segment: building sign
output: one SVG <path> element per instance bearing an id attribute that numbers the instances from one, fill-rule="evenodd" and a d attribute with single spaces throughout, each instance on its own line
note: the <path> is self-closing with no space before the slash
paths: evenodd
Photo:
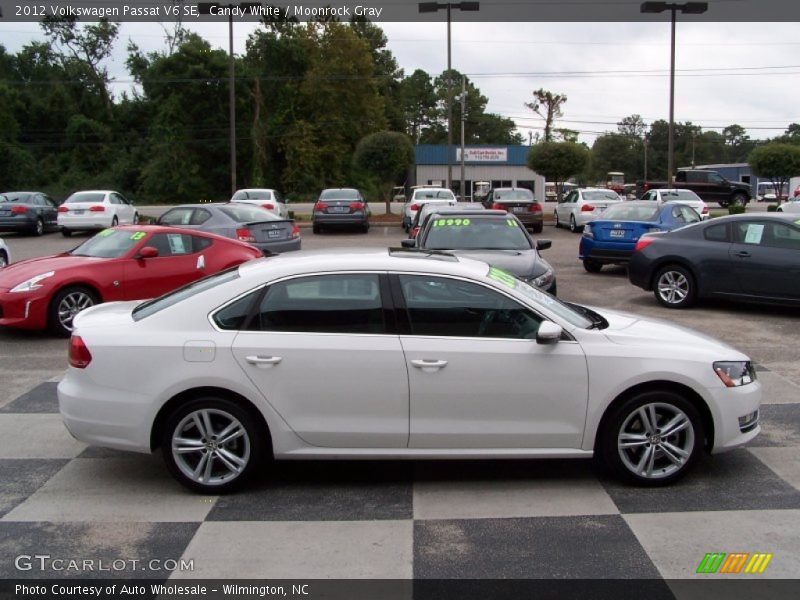
<path id="1" fill-rule="evenodd" d="M 504 147 L 497 148 L 466 148 L 464 154 L 464 160 L 467 162 L 508 162 L 508 149 Z M 457 162 L 461 160 L 461 148 L 457 148 L 456 157 Z"/>

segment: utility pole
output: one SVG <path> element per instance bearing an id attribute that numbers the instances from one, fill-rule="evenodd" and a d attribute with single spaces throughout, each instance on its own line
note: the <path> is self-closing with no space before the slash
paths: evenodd
<path id="1" fill-rule="evenodd" d="M 696 134 L 696 130 L 693 129 L 692 134 L 692 151 L 691 166 L 693 170 L 695 167 L 695 146 Z"/>
<path id="2" fill-rule="evenodd" d="M 231 195 L 233 195 L 237 189 L 237 185 L 236 172 L 237 168 L 236 153 L 236 121 L 235 98 L 235 61 L 233 45 L 233 16 L 231 12 L 229 16 L 229 109 L 230 131 L 230 159 L 231 181 Z"/>
<path id="3" fill-rule="evenodd" d="M 461 100 L 461 169 L 460 192 L 462 201 L 466 201 L 465 184 L 465 135 L 466 113 L 466 99 L 465 76 L 462 75 L 462 88 L 460 100 Z"/>
<path id="4" fill-rule="evenodd" d="M 648 171 L 647 156 L 648 150 L 649 134 L 645 131 L 643 140 L 644 152 L 644 181 L 646 182 L 648 178 Z"/>

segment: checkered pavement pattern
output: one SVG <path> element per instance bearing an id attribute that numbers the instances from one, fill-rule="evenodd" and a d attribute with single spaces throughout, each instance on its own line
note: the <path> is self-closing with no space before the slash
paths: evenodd
<path id="1" fill-rule="evenodd" d="M 706 552 L 768 552 L 774 555 L 762 578 L 797 578 L 800 571 L 800 403 L 800 387 L 774 373 L 761 372 L 766 403 L 761 409 L 763 432 L 748 448 L 704 459 L 689 477 L 668 488 L 644 489 L 622 485 L 585 460 L 410 462 L 288 462 L 275 465 L 269 477 L 260 478 L 238 494 L 217 497 L 191 494 L 171 479 L 158 456 L 136 455 L 87 446 L 70 438 L 58 415 L 55 380 L 44 382 L 0 408 L 0 578 L 86 577 L 89 573 L 16 571 L 13 557 L 44 552 L 60 559 L 193 559 L 194 571 L 172 573 L 171 578 L 553 579 L 568 578 L 678 579 L 699 577 L 695 571 Z M 162 573 L 130 571 L 95 576 L 163 577 Z"/>

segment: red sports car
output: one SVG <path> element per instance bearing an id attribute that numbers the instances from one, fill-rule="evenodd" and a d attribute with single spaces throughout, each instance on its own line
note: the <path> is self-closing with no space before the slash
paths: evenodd
<path id="1" fill-rule="evenodd" d="M 101 302 L 144 299 L 156 297 L 203 277 L 261 256 L 261 252 L 249 244 L 212 234 L 169 227 L 132 225 L 104 230 L 72 250 L 58 255 L 21 261 L 0 269 L 0 326 L 39 330 L 47 328 L 58 335 L 69 336 L 73 318 L 79 311 Z"/>

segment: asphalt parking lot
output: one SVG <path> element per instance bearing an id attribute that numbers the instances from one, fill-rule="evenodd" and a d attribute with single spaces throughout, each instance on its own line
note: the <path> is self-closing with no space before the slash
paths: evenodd
<path id="1" fill-rule="evenodd" d="M 89 447 L 70 438 L 58 417 L 54 386 L 66 366 L 66 341 L 36 333 L 0 331 L 0 482 L 0 578 L 86 577 L 87 573 L 43 569 L 19 570 L 15 557 L 43 552 L 59 558 L 193 560 L 193 570 L 173 573 L 171 577 L 312 578 L 617 578 L 670 579 L 694 577 L 705 552 L 772 552 L 769 568 L 759 577 L 796 578 L 800 570 L 800 390 L 800 320 L 795 309 L 707 302 L 687 311 L 665 310 L 650 294 L 628 284 L 624 268 L 604 268 L 600 274 L 587 274 L 577 259 L 578 236 L 548 225 L 539 237 L 553 240 L 552 248 L 542 252 L 557 272 L 559 296 L 566 300 L 670 320 L 717 337 L 745 352 L 757 363 L 764 388 L 763 432 L 750 447 L 707 459 L 685 480 L 667 489 L 632 489 L 607 478 L 591 461 L 522 461 L 430 463 L 287 463 L 241 494 L 223 497 L 196 496 L 185 491 L 168 476 L 158 457 L 137 456 Z M 399 227 L 374 226 L 368 234 L 333 233 L 317 236 L 303 229 L 303 249 L 397 246 L 405 235 Z M 16 260 L 63 251 L 83 240 L 52 234 L 37 238 L 3 235 Z M 165 572 L 129 566 L 119 572 L 93 573 L 97 576 L 165 577 Z"/>

